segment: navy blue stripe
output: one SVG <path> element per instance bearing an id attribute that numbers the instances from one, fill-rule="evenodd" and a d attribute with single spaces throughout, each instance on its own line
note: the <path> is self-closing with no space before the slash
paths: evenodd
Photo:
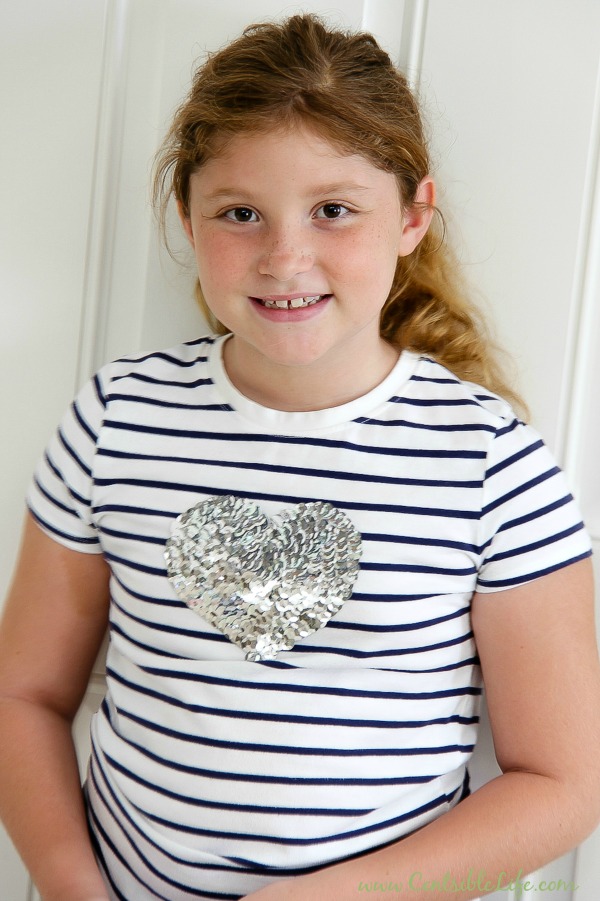
<path id="1" fill-rule="evenodd" d="M 472 566 L 465 568 L 445 568 L 421 565 L 401 564 L 388 564 L 375 562 L 371 563 L 360 563 L 361 570 L 369 571 L 392 572 L 400 572 L 423 573 L 440 575 L 461 576 L 474 575 L 477 571 L 476 567 Z"/>
<path id="2" fill-rule="evenodd" d="M 381 603 L 386 604 L 411 603 L 426 599 L 438 598 L 439 594 L 412 594 L 408 595 L 392 594 L 377 595 L 373 593 L 353 592 L 351 596 L 352 600 L 366 601 L 371 604 Z M 127 585 L 116 571 L 113 575 L 115 580 L 126 593 L 133 597 L 146 603 L 164 606 L 177 607 L 181 608 L 185 606 L 183 601 L 162 597 L 156 597 L 139 593 Z M 143 620 L 139 620 L 143 624 L 147 623 Z M 199 635 L 195 631 L 192 635 Z M 210 634 L 207 638 L 214 638 Z M 128 615 L 124 610 L 124 615 Z M 179 631 L 175 629 L 171 631 Z"/>
<path id="3" fill-rule="evenodd" d="M 427 383 L 436 384 L 448 384 L 459 385 L 460 383 L 457 378 L 440 378 L 428 377 L 416 375 L 411 375 L 410 381 Z"/>
<path id="4" fill-rule="evenodd" d="M 389 691 L 353 689 L 340 687 L 333 688 L 329 687 L 277 682 L 269 683 L 258 680 L 231 679 L 170 669 L 166 670 L 159 667 L 139 666 L 143 672 L 162 678 L 192 681 L 196 684 L 228 687 L 255 692 L 272 691 L 279 693 L 318 695 L 342 699 L 347 698 L 383 700 L 405 700 L 407 695 Z M 446 724 L 450 722 L 458 722 L 464 724 L 470 724 L 478 721 L 478 717 L 465 717 L 458 714 L 447 717 L 441 717 L 425 720 L 394 721 L 390 724 L 393 728 L 398 727 L 407 728 Z M 260 675 L 262 680 L 264 673 L 262 669 Z M 425 671 L 419 670 L 419 676 Z"/>
<path id="5" fill-rule="evenodd" d="M 97 436 L 83 416 L 76 401 L 72 406 L 74 415 L 81 428 L 95 445 L 97 441 Z"/>
<path id="6" fill-rule="evenodd" d="M 497 438 L 502 437 L 507 434 L 511 433 L 521 426 L 523 424 L 519 419 L 513 418 L 509 423 L 502 427 L 499 427 L 496 434 Z"/>
<path id="7" fill-rule="evenodd" d="M 301 646 L 296 645 L 294 650 L 298 653 L 312 653 L 341 655 L 352 658 L 371 659 L 402 656 L 429 652 L 463 643 L 472 638 L 472 631 L 446 641 L 423 646 L 406 648 L 406 647 L 381 650 L 360 651 L 356 649 L 309 645 L 306 638 Z M 200 630 L 194 631 L 146 620 L 135 616 L 124 609 L 113 598 L 113 604 L 122 612 L 123 616 L 151 630 L 196 638 L 200 636 L 208 640 L 219 642 L 229 642 L 228 638 L 220 633 L 210 634 L 203 634 Z M 445 692 L 439 692 L 430 696 L 440 697 L 445 696 Z M 323 635 L 325 630 L 320 630 L 319 635 Z M 200 616 L 198 621 L 203 622 Z M 327 628 L 331 626 L 331 620 Z M 479 690 L 473 693 L 479 694 Z"/>
<path id="8" fill-rule="evenodd" d="M 103 391 L 98 372 L 93 377 L 92 381 L 94 386 L 96 395 L 99 402 L 102 407 L 105 408 L 107 403 L 107 398 Z"/>
<path id="9" fill-rule="evenodd" d="M 350 720 L 331 717 L 323 717 L 294 714 L 278 714 L 266 712 L 242 711 L 184 702 L 160 691 L 134 683 L 107 666 L 107 675 L 134 692 L 152 697 L 166 704 L 181 708 L 195 714 L 201 714 L 230 719 L 244 719 L 252 721 L 324 726 L 334 726 L 354 728 L 394 728 L 394 721 L 384 720 Z M 480 689 L 472 686 L 464 686 L 429 692 L 402 692 L 399 696 L 405 700 L 419 700 L 449 698 L 480 695 Z M 343 756 L 362 756 L 377 752 L 354 749 L 326 752 Z M 294 754 L 314 754 L 323 753 L 322 749 L 289 747 L 286 752 Z M 384 753 L 426 753 L 422 750 L 411 749 L 405 752 L 395 749 Z M 258 748 L 266 747 L 260 744 Z"/>
<path id="10" fill-rule="evenodd" d="M 78 518 L 76 511 L 71 507 L 67 506 L 50 493 L 39 480 L 37 477 L 34 477 L 34 483 L 41 495 L 46 498 L 50 504 L 58 509 L 62 510 L 70 516 L 77 520 Z"/>
<path id="11" fill-rule="evenodd" d="M 136 591 L 124 582 L 118 573 L 113 573 L 114 580 L 124 592 L 133 598 L 140 600 L 146 604 L 156 605 L 168 607 L 176 607 L 181 608 L 185 606 L 183 601 L 176 599 L 144 594 Z M 165 587 L 168 591 L 168 586 L 159 584 L 159 587 Z M 118 606 L 117 602 L 115 601 L 116 606 Z"/>
<path id="12" fill-rule="evenodd" d="M 130 645 L 153 654 L 159 658 L 177 661 L 181 661 L 181 655 L 174 652 L 169 652 L 163 649 L 158 649 L 151 645 L 134 638 L 116 623 L 112 621 L 110 625 L 111 630 L 111 634 L 116 634 L 122 637 Z"/>
<path id="13" fill-rule="evenodd" d="M 142 650 L 147 651 L 165 659 L 181 661 L 181 655 L 173 652 L 169 652 L 163 649 L 158 649 L 151 645 L 134 638 L 114 621 L 111 625 L 112 631 L 118 634 L 131 645 Z M 425 668 L 420 666 L 418 672 L 422 677 L 428 674 L 448 672 L 480 665 L 477 657 L 469 657 L 442 666 Z M 228 640 L 222 634 L 209 634 L 198 632 L 193 634 L 192 638 L 207 641 L 219 642 L 223 643 Z M 271 660 L 262 661 L 262 665 L 292 669 L 297 668 L 280 661 Z M 189 675 L 189 681 L 203 681 L 203 679 Z M 172 629 L 171 631 L 186 636 L 185 631 Z M 317 689 L 310 689 L 307 693 L 318 693 Z M 467 722 L 466 718 L 460 718 L 456 721 Z M 173 676 L 178 677 L 177 671 L 173 671 Z M 385 671 L 385 667 L 379 667 L 379 671 Z M 151 672 L 146 667 L 142 669 Z M 185 679 L 185 673 L 180 676 Z M 334 624 L 330 622 L 328 628 Z M 367 692 L 365 696 L 370 696 Z"/>
<path id="14" fill-rule="evenodd" d="M 500 525 L 497 533 L 529 523 L 559 509 L 573 500 L 571 494 L 568 494 L 549 505 L 540 508 L 516 518 L 508 521 Z M 488 541 L 485 546 L 490 545 Z"/>
<path id="15" fill-rule="evenodd" d="M 387 657 L 400 657 L 408 655 L 429 653 L 433 651 L 461 644 L 473 638 L 473 632 L 468 633 L 446 641 L 418 647 L 390 649 L 378 651 L 360 651 L 356 649 L 332 647 L 321 647 L 307 644 L 308 639 L 304 639 L 302 646 L 296 646 L 297 653 L 314 653 L 339 655 L 357 659 L 379 659 Z M 444 697 L 444 692 L 440 692 L 432 696 Z M 323 629 L 318 635 L 324 635 Z M 471 693 L 478 694 L 479 689 Z"/>
<path id="16" fill-rule="evenodd" d="M 327 629 L 333 629 L 350 630 L 359 632 L 376 633 L 391 633 L 427 629 L 439 624 L 457 619 L 470 614 L 470 602 L 468 605 L 444 616 L 413 623 L 405 623 L 389 625 L 383 625 L 365 624 L 353 621 L 349 622 L 345 622 L 332 619 L 328 622 Z"/>
<path id="17" fill-rule="evenodd" d="M 31 514 L 38 523 L 45 529 L 63 539 L 83 545 L 94 546 L 98 545 L 97 539 L 91 538 L 85 538 L 76 536 L 66 533 L 49 523 L 28 504 L 28 508 Z"/>
<path id="18" fill-rule="evenodd" d="M 270 494 L 269 493 L 244 491 L 244 493 L 235 495 L 247 499 L 284 503 L 292 505 L 315 501 L 326 501 L 343 510 L 366 510 L 370 512 L 387 512 L 426 516 L 435 516 L 474 520 L 479 518 L 479 511 L 436 508 L 423 508 L 403 505 L 366 503 L 362 502 L 345 502 L 320 496 L 294 496 Z M 223 489 L 190 483 L 169 482 L 130 478 L 110 479 L 96 478 L 94 484 L 100 486 L 126 485 L 130 487 L 150 488 L 157 490 L 170 490 L 190 492 L 197 496 L 204 495 L 208 498 L 216 496 L 227 496 L 236 493 L 227 488 Z"/>
<path id="19" fill-rule="evenodd" d="M 360 592 L 353 592 L 350 599 L 354 600 L 365 601 L 371 603 L 378 603 L 391 604 L 416 602 L 430 598 L 438 597 L 438 595 L 429 593 L 423 594 L 390 594 L 388 593 L 379 595 L 374 593 Z"/>
<path id="20" fill-rule="evenodd" d="M 91 477 L 91 470 L 89 466 L 88 467 L 67 440 L 61 428 L 58 428 L 57 435 L 59 441 L 62 445 L 67 453 L 79 468 L 88 478 Z"/>
<path id="21" fill-rule="evenodd" d="M 206 353 L 191 360 L 183 360 L 164 351 L 158 351 L 149 353 L 131 360 L 131 358 L 123 358 L 117 362 L 126 363 L 134 363 L 138 365 L 149 360 L 161 360 L 180 368 L 189 368 L 201 363 L 206 363 L 208 359 Z"/>
<path id="22" fill-rule="evenodd" d="M 354 778 L 325 776 L 318 777 L 271 775 L 222 771 L 198 767 L 189 767 L 169 761 L 169 766 L 187 772 L 216 781 L 248 782 L 253 784 L 302 786 L 359 786 L 385 787 L 395 785 L 419 785 L 427 783 L 439 777 L 435 775 Z M 168 728 L 157 722 L 147 720 L 120 707 L 119 715 L 134 722 L 151 732 L 203 747 L 211 747 L 262 753 L 266 750 L 273 753 L 279 751 L 271 746 L 246 744 L 186 734 Z M 148 758 L 160 762 L 160 758 L 146 747 L 127 738 L 123 738 L 126 744 Z M 302 753 L 302 749 L 295 747 L 293 750 L 297 757 Z"/>
<path id="23" fill-rule="evenodd" d="M 493 510 L 513 499 L 526 493 L 533 488 L 541 484 L 554 476 L 560 472 L 557 466 L 518 486 L 511 491 L 491 502 L 482 509 L 482 516 L 486 515 Z"/>
<path id="24" fill-rule="evenodd" d="M 414 478 L 389 476 L 376 474 L 336 471 L 315 468 L 266 464 L 250 461 L 227 461 L 222 459 L 178 456 L 164 456 L 136 453 L 130 453 L 103 448 L 98 448 L 98 455 L 118 459 L 125 459 L 133 461 L 154 461 L 162 463 L 170 462 L 203 466 L 212 466 L 233 469 L 308 476 L 317 478 L 321 477 L 332 480 L 400 485 L 467 489 L 471 488 L 480 489 L 483 485 L 483 479 L 475 480 L 419 479 Z"/>
<path id="25" fill-rule="evenodd" d="M 134 515 L 143 517 L 152 516 L 166 518 L 170 520 L 174 519 L 179 514 L 172 511 L 161 509 L 141 507 L 131 505 L 119 504 L 100 504 L 92 507 L 92 514 L 95 515 L 105 512 L 121 512 L 130 515 Z"/>
<path id="26" fill-rule="evenodd" d="M 106 550 L 104 553 L 106 560 L 112 563 L 121 565 L 136 571 L 143 572 L 153 576 L 166 577 L 167 573 L 165 567 L 158 568 L 136 562 L 116 555 Z"/>
<path id="27" fill-rule="evenodd" d="M 408 756 L 412 757 L 427 754 L 434 755 L 458 752 L 467 753 L 473 750 L 474 745 L 449 745 L 437 748 L 417 748 L 406 750 L 394 748 L 372 748 L 368 750 L 361 748 L 321 748 L 301 747 L 297 745 L 271 745 L 254 742 L 244 742 L 214 738 L 209 738 L 204 735 L 196 735 L 169 728 L 154 720 L 147 720 L 122 707 L 118 707 L 119 716 L 124 717 L 152 732 L 202 747 L 219 748 L 236 751 L 256 751 L 261 754 L 274 754 L 281 755 L 292 754 L 296 757 L 389 757 Z M 360 785 L 364 782 L 370 784 L 368 780 L 360 779 Z"/>
<path id="28" fill-rule="evenodd" d="M 454 541 L 446 539 L 438 539 L 401 535 L 392 535 L 380 533 L 363 533 L 362 538 L 363 542 L 369 541 L 376 542 L 387 542 L 419 546 L 439 547 L 462 550 L 479 555 L 482 549 L 475 545 L 469 543 Z"/>
<path id="29" fill-rule="evenodd" d="M 149 819 L 164 826 L 191 834 L 211 836 L 242 841 L 255 841 L 288 846 L 302 846 L 327 844 L 342 841 L 362 835 L 376 834 L 390 827 L 415 819 L 421 815 L 443 805 L 447 804 L 450 796 L 443 795 L 409 812 L 372 825 L 327 836 L 306 838 L 294 838 L 269 835 L 251 834 L 221 831 L 182 825 L 154 815 L 147 812 L 145 814 Z M 237 861 L 241 858 L 231 858 Z"/>
<path id="30" fill-rule="evenodd" d="M 49 455 L 49 453 L 46 449 L 43 456 L 44 461 L 58 480 L 64 483 L 64 479 L 63 475 Z M 41 489 L 41 483 L 37 482 L 38 485 Z M 89 500 L 88 503 L 89 506 Z"/>
<path id="31" fill-rule="evenodd" d="M 66 490 L 71 498 L 86 508 L 91 508 L 91 500 L 78 493 L 72 486 L 66 483 L 63 475 L 54 463 L 47 452 L 44 457 L 46 463 L 57 479 Z M 77 515 L 75 511 L 70 507 L 66 507 L 59 501 L 48 493 L 45 489 L 39 478 L 35 478 L 35 483 L 41 493 L 54 503 L 58 507 L 73 515 Z"/>
<path id="32" fill-rule="evenodd" d="M 498 588 L 510 587 L 527 583 L 543 576 L 548 575 L 570 565 L 591 557 L 593 551 L 589 550 L 588 551 L 570 559 L 561 562 L 533 573 L 529 573 L 524 576 L 518 576 L 510 579 L 500 580 L 486 580 L 480 577 L 478 584 L 485 587 Z"/>
<path id="33" fill-rule="evenodd" d="M 167 634 L 174 634 L 185 638 L 200 639 L 224 643 L 224 642 L 231 643 L 221 632 L 207 633 L 201 629 L 202 625 L 208 625 L 200 616 L 189 617 L 190 621 L 197 621 L 199 627 L 194 630 L 184 628 L 176 626 L 172 626 L 164 622 L 157 622 L 146 620 L 134 615 L 119 604 L 113 596 L 112 603 L 117 610 L 121 613 L 123 617 L 134 623 L 140 624 L 145 628 L 151 631 L 163 632 Z M 177 606 L 184 608 L 185 606 L 184 601 L 177 601 Z"/>
<path id="34" fill-rule="evenodd" d="M 197 404 L 168 401 L 155 398 L 126 394 L 111 394 L 110 401 L 122 401 L 128 403 L 148 405 L 171 409 L 178 409 L 211 412 L 232 412 L 233 408 L 229 405 L 225 403 Z"/>
<path id="35" fill-rule="evenodd" d="M 292 808 L 263 805 L 211 801 L 207 799 L 183 795 L 144 779 L 136 772 L 130 770 L 110 755 L 105 753 L 106 760 L 111 764 L 112 768 L 138 784 L 156 793 L 187 805 L 214 810 L 228 810 L 234 812 L 243 812 L 259 814 L 267 814 L 302 816 L 331 817 L 337 816 L 344 817 L 354 817 L 367 815 L 373 812 L 373 808 L 354 809 L 350 808 L 307 808 L 296 805 Z M 163 765 L 171 770 L 172 766 L 171 761 L 157 758 Z"/>
<path id="36" fill-rule="evenodd" d="M 496 429 L 494 426 L 481 423 L 453 424 L 430 424 L 414 422 L 402 419 L 398 420 L 378 420 L 371 417 L 359 417 L 352 421 L 361 424 L 365 424 L 382 427 L 403 427 L 427 431 L 431 431 L 448 433 L 473 432 L 478 432 L 485 431 L 496 435 Z"/>
<path id="37" fill-rule="evenodd" d="M 405 404 L 413 406 L 433 408 L 431 407 L 450 407 L 479 406 L 476 401 L 471 398 L 412 398 L 404 396 L 396 396 L 391 399 L 393 403 Z"/>
<path id="38" fill-rule="evenodd" d="M 486 564 L 532 552 L 552 544 L 585 529 L 583 523 L 579 522 L 570 528 L 549 536 L 536 542 L 518 547 L 504 552 L 495 554 L 486 559 Z"/>
<path id="39" fill-rule="evenodd" d="M 184 346 L 194 347 L 199 346 L 204 344 L 209 346 L 209 349 L 214 344 L 217 339 L 215 336 L 207 336 L 205 335 L 198 338 L 187 340 L 189 341 L 184 342 Z"/>
<path id="40" fill-rule="evenodd" d="M 530 455 L 544 446 L 543 441 L 539 440 L 524 448 L 518 452 L 503 460 L 488 469 L 485 474 L 486 480 L 503 470 L 513 465 L 514 463 L 519 461 Z"/>
<path id="41" fill-rule="evenodd" d="M 480 662 L 478 656 L 477 655 L 462 659 L 446 665 L 438 667 L 426 668 L 419 665 L 418 675 L 424 674 L 442 672 L 446 672 L 465 667 L 479 666 Z M 291 662 L 287 662 L 275 659 L 261 662 L 263 666 L 268 667 L 292 670 L 299 669 Z M 384 672 L 396 673 L 398 670 L 394 668 L 378 667 L 377 672 Z M 481 691 L 477 689 L 476 693 L 480 695 Z"/>
<path id="42" fill-rule="evenodd" d="M 484 451 L 476 450 L 447 450 L 433 449 L 427 450 L 419 448 L 409 449 L 383 446 L 359 445 L 352 442 L 284 435 L 272 435 L 256 433 L 222 433 L 218 432 L 180 429 L 170 429 L 144 425 L 118 422 L 113 420 L 105 420 L 105 427 L 114 429 L 166 436 L 192 438 L 231 442 L 260 443 L 307 446 L 318 446 L 349 450 L 364 453 L 388 455 L 400 457 L 410 457 L 440 459 L 483 459 L 486 455 Z"/>
<path id="43" fill-rule="evenodd" d="M 164 379 L 132 371 L 119 376 L 113 377 L 112 383 L 125 379 L 129 379 L 147 384 L 157 385 L 187 389 L 193 389 L 204 386 L 213 385 L 212 379 L 208 378 L 200 378 L 189 382 Z M 112 399 L 109 393 L 108 402 Z"/>
<path id="44" fill-rule="evenodd" d="M 115 537 L 121 539 L 126 542 L 131 541 L 138 541 L 146 544 L 165 545 L 165 540 L 164 536 L 156 536 L 144 535 L 133 532 L 125 532 L 104 526 L 99 526 L 99 532 L 103 535 Z"/>

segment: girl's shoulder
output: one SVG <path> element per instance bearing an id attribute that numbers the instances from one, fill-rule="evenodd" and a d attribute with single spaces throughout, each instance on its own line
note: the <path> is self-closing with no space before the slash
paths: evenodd
<path id="1" fill-rule="evenodd" d="M 218 338 L 210 334 L 195 339 L 155 351 L 142 351 L 125 355 L 103 365 L 95 374 L 92 380 L 108 395 L 116 388 L 121 388 L 123 381 L 129 378 L 139 381 L 166 382 L 194 373 L 204 367 L 208 362 L 211 350 Z"/>
<path id="2" fill-rule="evenodd" d="M 520 419 L 509 401 L 480 384 L 466 380 L 430 356 L 423 354 L 415 354 L 416 359 L 409 389 L 416 404 L 431 408 L 436 406 L 457 417 L 463 417 L 467 420 L 478 420 L 492 428 L 502 429 L 507 425 Z"/>

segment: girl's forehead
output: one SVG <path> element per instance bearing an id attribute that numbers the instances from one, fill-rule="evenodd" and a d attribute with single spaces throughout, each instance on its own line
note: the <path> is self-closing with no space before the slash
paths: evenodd
<path id="1" fill-rule="evenodd" d="M 301 198 L 311 200 L 326 194 L 348 196 L 357 203 L 402 205 L 400 188 L 395 175 L 379 167 L 362 155 L 338 146 L 311 128 L 299 126 L 240 133 L 222 137 L 207 160 L 192 176 L 190 186 L 193 197 L 211 203 L 238 199 L 242 195 L 248 203 L 292 203 Z"/>
<path id="2" fill-rule="evenodd" d="M 294 156 L 317 162 L 339 164 L 348 163 L 381 171 L 382 167 L 378 166 L 369 158 L 307 123 L 300 121 L 291 124 L 277 125 L 259 130 L 237 132 L 233 134 L 217 133 L 213 138 L 203 168 L 215 163 L 237 162 L 241 158 L 281 153 L 292 150 Z"/>

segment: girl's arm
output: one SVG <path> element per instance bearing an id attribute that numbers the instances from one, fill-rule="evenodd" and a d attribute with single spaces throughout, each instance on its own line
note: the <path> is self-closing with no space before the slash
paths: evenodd
<path id="1" fill-rule="evenodd" d="M 107 625 L 108 607 L 108 569 L 101 555 L 80 553 L 67 549 L 43 533 L 29 515 L 26 524 L 21 553 L 0 629 L 0 814 L 44 901 L 107 901 L 108 897 L 89 842 L 77 763 L 71 735 L 72 722 L 81 701 Z"/>
<path id="2" fill-rule="evenodd" d="M 589 560 L 581 561 L 521 587 L 497 593 L 476 595 L 473 600 L 472 621 L 483 671 L 496 755 L 503 773 L 434 822 L 393 845 L 310 875 L 275 884 L 248 896 L 246 901 L 340 901 L 364 896 L 367 885 L 376 883 L 398 898 L 428 897 L 429 901 L 466 901 L 502 887 L 516 878 L 524 882 L 529 873 L 572 848 L 591 832 L 600 818 L 600 676 L 593 607 L 593 577 Z"/>

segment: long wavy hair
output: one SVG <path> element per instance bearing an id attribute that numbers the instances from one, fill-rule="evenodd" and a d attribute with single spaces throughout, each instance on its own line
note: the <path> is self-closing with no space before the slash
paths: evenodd
<path id="1" fill-rule="evenodd" d="M 169 200 L 174 197 L 184 214 L 189 214 L 190 178 L 226 141 L 238 134 L 305 125 L 344 152 L 362 155 L 379 168 L 396 175 L 404 210 L 414 205 L 417 188 L 431 168 L 429 150 L 418 105 L 405 78 L 370 34 L 333 30 L 314 14 L 295 15 L 283 22 L 250 25 L 239 38 L 209 57 L 196 71 L 189 94 L 177 111 L 164 143 L 155 160 L 153 200 L 163 229 Z M 503 396 L 525 411 L 523 403 L 502 374 L 497 352 L 476 305 L 472 301 L 447 240 L 444 220 L 438 209 L 426 236 L 409 256 L 399 257 L 391 290 L 381 312 L 380 335 L 398 349 L 406 348 L 432 356 L 459 376 Z M 228 331 L 208 310 L 198 281 L 195 294 L 212 328 L 219 334 Z"/>

